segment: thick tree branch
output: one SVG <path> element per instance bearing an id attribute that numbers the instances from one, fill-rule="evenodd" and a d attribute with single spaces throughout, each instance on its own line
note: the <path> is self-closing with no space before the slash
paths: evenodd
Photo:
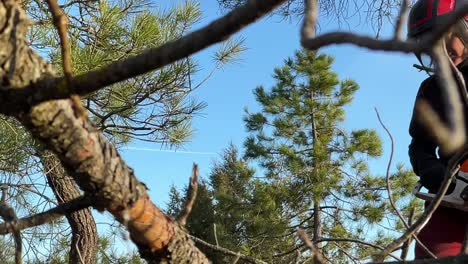
<path id="1" fill-rule="evenodd" d="M 131 238 L 138 247 L 142 256 L 150 261 L 166 261 L 170 263 L 180 263 L 189 260 L 200 263 L 209 263 L 206 258 L 195 246 L 186 233 L 178 225 L 151 202 L 147 194 L 145 185 L 137 180 L 132 169 L 127 166 L 111 143 L 98 131 L 93 127 L 88 118 L 77 118 L 70 100 L 57 100 L 39 104 L 33 107 L 28 112 L 24 109 L 15 115 L 36 139 L 40 140 L 48 148 L 55 152 L 68 172 L 85 193 L 93 194 L 95 207 L 101 210 L 107 210 L 111 213 L 122 223 L 128 223 L 128 228 Z M 25 37 L 27 30 L 28 23 L 24 13 L 15 0 L 2 0 L 3 5 L 0 5 L 0 14 L 7 14 L 0 17 L 4 22 L 4 26 L 0 31 L 0 67 L 0 86 L 10 85 L 14 87 L 21 87 L 41 79 L 45 79 L 57 76 L 54 70 L 36 54 L 31 51 Z"/>
<path id="2" fill-rule="evenodd" d="M 286 0 L 271 0 L 267 1 L 251 0 L 244 5 L 232 11 L 225 16 L 211 23 L 207 26 L 172 42 L 167 43 L 158 48 L 150 49 L 140 54 L 111 64 L 99 70 L 80 75 L 72 79 L 73 94 L 85 95 L 104 87 L 159 68 L 183 58 L 221 41 L 267 13 Z M 396 38 L 388 40 L 378 40 L 374 38 L 345 32 L 336 32 L 328 33 L 315 37 L 306 38 L 301 41 L 305 48 L 314 50 L 324 46 L 335 44 L 352 44 L 374 50 L 393 51 L 412 53 L 430 52 L 432 47 L 454 23 L 468 11 L 468 3 L 459 9 L 431 33 L 422 38 L 420 42 L 402 41 Z M 5 98 L 7 103 L 0 107 L 0 113 L 10 113 L 18 111 L 18 107 L 23 109 L 28 105 L 33 105 L 51 99 L 61 99 L 69 97 L 72 93 L 66 89 L 60 88 L 59 84 L 63 82 L 63 78 L 48 79 L 33 83 L 19 86 L 0 84 L 5 88 L 0 91 L 0 98 Z M 313 15 L 308 20 L 303 22 L 307 25 L 313 25 Z M 313 4 L 310 8 L 310 14 L 314 14 Z M 310 0 L 309 5 L 314 3 Z"/>
<path id="3" fill-rule="evenodd" d="M 450 114 L 446 123 L 441 118 L 432 108 L 427 102 L 421 101 L 416 105 L 416 110 L 421 118 L 420 122 L 426 126 L 440 147 L 443 153 L 448 154 L 458 150 L 466 141 L 463 105 L 466 94 L 465 84 L 463 78 L 459 76 L 457 68 L 449 58 L 444 44 L 440 42 L 439 44 L 435 46 L 433 54 L 437 64 L 436 74 L 440 77 L 438 80 L 442 88 L 443 93 L 444 104 Z M 453 73 L 455 73 L 456 81 L 453 77 Z"/>

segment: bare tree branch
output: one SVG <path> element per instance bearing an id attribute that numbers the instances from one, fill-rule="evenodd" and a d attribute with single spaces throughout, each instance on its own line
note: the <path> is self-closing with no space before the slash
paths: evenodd
<path id="1" fill-rule="evenodd" d="M 313 261 L 313 263 L 322 264 L 326 263 L 326 262 L 323 258 L 322 254 L 320 252 L 314 244 L 309 238 L 305 231 L 301 229 L 298 229 L 297 233 L 298 235 L 308 248 L 310 249 Z"/>
<path id="2" fill-rule="evenodd" d="M 207 247 L 219 252 L 236 257 L 238 257 L 243 260 L 249 263 L 260 264 L 267 264 L 267 262 L 248 256 L 242 254 L 238 252 L 235 252 L 225 248 L 215 245 L 213 245 L 201 239 L 194 236 L 190 236 L 191 239 L 200 244 Z"/>
<path id="3" fill-rule="evenodd" d="M 15 264 L 22 264 L 22 241 L 21 237 L 20 230 L 16 228 L 14 224 L 17 219 L 16 213 L 12 207 L 8 204 L 6 200 L 8 191 L 8 186 L 2 184 L 2 192 L 0 204 L 0 215 L 5 222 L 5 225 L 9 226 L 15 242 Z"/>
<path id="4" fill-rule="evenodd" d="M 448 168 L 445 177 L 437 194 L 435 198 L 429 205 L 421 216 L 413 225 L 409 227 L 405 233 L 388 245 L 380 256 L 376 257 L 381 261 L 391 252 L 398 247 L 405 241 L 406 241 L 415 233 L 422 229 L 439 205 L 448 189 L 453 178 L 458 172 L 459 167 L 459 163 L 465 158 L 467 149 L 464 149 L 464 151 L 459 152 L 454 155 L 449 162 L 447 168 Z"/>
<path id="5" fill-rule="evenodd" d="M 360 36 L 353 33 L 343 32 L 333 32 L 324 34 L 313 38 L 307 39 L 302 41 L 303 46 L 311 50 L 315 50 L 321 47 L 337 44 L 353 44 L 357 46 L 373 50 L 396 51 L 411 53 L 431 52 L 431 49 L 434 45 L 448 30 L 454 24 L 468 12 L 468 4 L 465 4 L 450 15 L 445 22 L 439 25 L 429 34 L 423 36 L 420 41 L 416 42 L 410 40 L 406 41 L 402 41 L 395 38 L 388 40 L 380 40 L 366 36 Z"/>
<path id="6" fill-rule="evenodd" d="M 88 196 L 82 196 L 77 198 L 41 213 L 31 216 L 19 219 L 9 224 L 7 223 L 0 224 L 0 235 L 8 234 L 13 232 L 12 228 L 13 228 L 19 231 L 28 228 L 44 224 L 62 216 L 68 213 L 83 209 L 88 207 L 92 205 L 94 201 Z"/>
<path id="7" fill-rule="evenodd" d="M 399 16 L 397 17 L 397 21 L 394 34 L 394 39 L 398 40 L 402 40 L 403 28 L 406 23 L 407 19 L 407 13 L 410 2 L 409 0 L 401 0 L 401 4 Z"/>
<path id="8" fill-rule="evenodd" d="M 60 84 L 57 86 L 60 88 L 68 91 L 69 93 L 73 93 L 72 88 L 72 67 L 70 45 L 68 41 L 67 34 L 67 27 L 68 21 L 67 17 L 64 12 L 59 6 L 56 0 L 46 0 L 50 11 L 52 15 L 54 24 L 57 29 L 59 36 L 60 41 L 62 62 L 66 85 Z M 72 94 L 71 97 L 77 117 L 81 117 L 86 115 L 86 111 L 82 104 L 78 95 Z"/>
<path id="9" fill-rule="evenodd" d="M 316 28 L 318 12 L 317 4 L 317 0 L 305 0 L 305 11 L 303 23 L 301 31 L 301 42 L 307 39 L 314 38 L 316 34 Z"/>
<path id="10" fill-rule="evenodd" d="M 387 167 L 386 174 L 386 185 L 390 204 L 402 223 L 403 223 L 406 229 L 410 229 L 408 224 L 397 207 L 394 201 L 392 191 L 390 180 L 390 171 L 392 163 L 394 152 L 394 140 L 392 135 L 381 119 L 380 115 L 377 109 L 378 108 L 374 108 L 375 111 L 379 122 L 386 132 L 391 142 L 391 147 L 390 156 Z M 419 240 L 415 233 L 411 234 L 421 248 L 430 256 L 434 258 L 438 258 Z"/>
<path id="11" fill-rule="evenodd" d="M 60 99 L 67 98 L 72 92 L 80 95 L 84 95 L 100 89 L 104 87 L 148 72 L 159 68 L 184 58 L 209 46 L 225 40 L 230 36 L 268 13 L 286 0 L 250 0 L 246 4 L 235 9 L 227 14 L 223 17 L 212 22 L 205 27 L 189 34 L 177 40 L 165 44 L 157 48 L 149 49 L 138 55 L 115 62 L 98 70 L 92 71 L 72 78 L 70 85 L 70 89 L 61 89 L 60 84 L 64 80 L 63 78 L 45 79 L 34 84 L 28 92 L 35 92 L 42 91 L 33 96 L 24 92 L 23 96 L 28 98 L 27 103 L 34 104 L 51 99 Z M 13 95 L 4 86 L 5 98 L 9 98 Z M 18 92 L 17 87 L 10 87 Z M 2 107 L 7 112 L 7 108 Z"/>
<path id="12" fill-rule="evenodd" d="M 198 165 L 194 163 L 193 167 L 192 174 L 187 192 L 186 202 L 185 203 L 184 210 L 180 215 L 177 220 L 181 226 L 185 226 L 186 224 L 187 219 L 190 214 L 196 199 L 197 192 L 198 186 Z"/>

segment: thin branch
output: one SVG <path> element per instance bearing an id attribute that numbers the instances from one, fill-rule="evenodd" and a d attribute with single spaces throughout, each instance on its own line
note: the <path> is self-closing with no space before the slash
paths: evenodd
<path id="1" fill-rule="evenodd" d="M 425 71 L 429 73 L 433 73 L 436 71 L 433 68 L 427 67 L 421 65 L 415 64 L 412 65 L 412 66 L 420 71 Z"/>
<path id="2" fill-rule="evenodd" d="M 422 229 L 428 221 L 437 208 L 441 202 L 451 183 L 453 178 L 458 172 L 459 164 L 465 157 L 468 149 L 464 149 L 464 151 L 455 154 L 450 160 L 448 164 L 446 174 L 444 179 L 439 190 L 436 195 L 435 199 L 431 201 L 431 202 L 419 219 L 411 226 L 407 229 L 405 233 L 388 245 L 380 256 L 376 257 L 381 261 L 391 252 L 392 252 L 404 242 L 408 240 L 412 235 Z"/>
<path id="3" fill-rule="evenodd" d="M 390 171 L 393 159 L 394 151 L 394 140 L 392 135 L 389 130 L 385 125 L 382 120 L 378 111 L 377 108 L 374 108 L 375 111 L 379 122 L 380 124 L 386 132 L 391 142 L 391 150 L 386 172 L 386 185 L 389 198 L 389 201 L 391 206 L 396 213 L 400 220 L 404 225 L 406 229 L 409 229 L 409 226 L 400 211 L 397 207 L 393 198 L 392 190 L 390 180 Z M 437 258 L 420 240 L 414 233 L 412 235 L 418 244 L 427 254 L 433 258 Z"/>
<path id="4" fill-rule="evenodd" d="M 56 0 L 46 0 L 50 11 L 53 17 L 54 24 L 57 29 L 59 36 L 60 41 L 62 62 L 66 85 L 64 86 L 59 84 L 58 87 L 65 87 L 65 89 L 68 93 L 73 93 L 72 80 L 72 73 L 71 52 L 70 47 L 67 36 L 67 27 L 68 21 L 67 17 L 64 12 L 59 6 Z M 71 98 L 73 102 L 73 107 L 77 117 L 81 117 L 86 115 L 86 111 L 82 104 L 78 95 L 72 94 Z"/>
<path id="5" fill-rule="evenodd" d="M 2 192 L 0 204 L 0 215 L 3 220 L 5 225 L 9 226 L 15 242 L 15 264 L 22 264 L 22 241 L 21 237 L 20 230 L 15 227 L 14 223 L 17 219 L 16 213 L 12 207 L 6 202 L 6 198 L 8 193 L 8 185 L 1 185 Z"/>
<path id="6" fill-rule="evenodd" d="M 327 262 L 323 259 L 323 258 L 322 254 L 320 252 L 314 244 L 309 238 L 305 231 L 301 229 L 298 229 L 297 233 L 298 235 L 308 248 L 310 249 L 313 261 L 313 263 L 322 264 Z M 319 240 L 315 241 L 317 243 L 318 241 Z"/>
<path id="7" fill-rule="evenodd" d="M 157 48 L 148 49 L 140 54 L 113 63 L 98 70 L 92 71 L 72 78 L 70 87 L 74 93 L 81 95 L 85 95 L 102 88 L 157 69 L 193 54 L 212 45 L 225 40 L 231 35 L 237 32 L 271 11 L 286 0 L 250 0 L 243 5 L 233 10 L 224 16 L 212 22 L 206 26 L 174 41 L 169 42 Z M 41 92 L 29 97 L 35 104 L 49 99 L 59 99 L 68 97 L 70 93 L 67 89 L 61 89 L 56 85 L 63 81 L 63 78 L 57 78 L 52 80 L 50 79 L 37 82 L 31 91 L 36 92 L 39 86 Z"/>
<path id="8" fill-rule="evenodd" d="M 92 205 L 94 201 L 90 197 L 86 196 L 82 196 L 65 203 L 64 203 L 59 206 L 38 214 L 31 216 L 19 219 L 9 224 L 6 223 L 0 224 L 0 235 L 11 233 L 13 227 L 17 230 L 21 230 L 32 227 L 41 225 L 45 223 L 49 222 L 62 216 L 68 213 L 74 212 L 88 207 Z"/>
<path id="9" fill-rule="evenodd" d="M 401 248 L 401 252 L 400 256 L 402 260 L 406 260 L 410 248 L 411 242 L 412 244 L 412 239 L 408 239 L 405 243 L 404 242 Z M 409 214 L 408 219 L 408 224 L 411 225 L 413 224 L 415 212 L 415 207 L 412 207 Z"/>
<path id="10" fill-rule="evenodd" d="M 244 255 L 238 252 L 235 252 L 225 248 L 219 246 L 213 245 L 199 238 L 190 235 L 190 238 L 194 241 L 202 245 L 214 250 L 222 253 L 228 255 L 236 257 L 239 256 L 239 258 L 250 263 L 259 264 L 267 264 L 267 262 L 257 259 L 253 257 Z"/>
<path id="11" fill-rule="evenodd" d="M 353 44 L 357 46 L 374 50 L 393 51 L 397 51 L 409 53 L 413 53 L 430 52 L 434 45 L 448 30 L 453 25 L 468 12 L 468 3 L 464 4 L 450 15 L 445 22 L 439 25 L 429 34 L 424 35 L 419 42 L 411 41 L 404 41 L 392 39 L 383 41 L 369 36 L 360 36 L 352 33 L 344 32 L 333 32 L 324 34 L 314 38 L 307 39 L 302 41 L 303 46 L 311 50 L 315 50 L 321 47 L 337 44 Z"/>
<path id="12" fill-rule="evenodd" d="M 59 35 L 61 50 L 63 69 L 65 77 L 67 84 L 67 88 L 71 88 L 69 86 L 71 82 L 72 72 L 70 47 L 68 42 L 67 33 L 67 25 L 68 23 L 67 18 L 63 11 L 59 6 L 56 0 L 46 0 L 50 11 L 52 15 L 54 24 L 58 31 Z"/>
<path id="13" fill-rule="evenodd" d="M 185 226 L 186 224 L 187 219 L 191 212 L 196 199 L 197 192 L 198 188 L 198 175 L 199 173 L 197 164 L 193 164 L 192 177 L 191 175 L 189 186 L 187 192 L 186 200 L 184 208 L 184 210 L 180 215 L 177 220 L 178 222 L 181 226 Z"/>
<path id="14" fill-rule="evenodd" d="M 384 250 L 384 247 L 374 244 L 361 240 L 349 238 L 323 238 L 318 241 L 323 242 L 350 242 L 359 244 L 374 248 L 382 250 Z M 396 260 L 401 261 L 402 259 L 392 254 L 389 254 L 389 257 L 390 256 Z"/>

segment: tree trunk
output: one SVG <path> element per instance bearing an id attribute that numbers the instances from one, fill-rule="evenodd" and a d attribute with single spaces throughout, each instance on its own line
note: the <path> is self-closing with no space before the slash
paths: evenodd
<path id="1" fill-rule="evenodd" d="M 81 189 L 95 201 L 94 207 L 102 211 L 107 210 L 119 221 L 127 227 L 133 241 L 138 247 L 141 255 L 150 262 L 175 263 L 209 263 L 208 259 L 195 246 L 186 231 L 151 202 L 147 194 L 145 185 L 138 181 L 133 171 L 121 158 L 114 146 L 93 126 L 88 118 L 76 115 L 70 99 L 45 102 L 34 106 L 24 106 L 14 115 L 31 133 L 36 138 L 57 155 L 68 174 L 72 177 Z M 22 88 L 38 81 L 56 78 L 57 75 L 53 68 L 28 46 L 26 33 L 30 24 L 18 2 L 14 0 L 1 0 L 0 11 L 0 76 L 0 87 Z M 69 90 L 63 82 L 58 84 L 62 90 Z M 1 98 L 6 101 L 11 98 Z"/>
<path id="2" fill-rule="evenodd" d="M 72 231 L 72 237 L 69 256 L 69 263 L 81 263 L 85 264 L 92 263 L 96 263 L 96 256 L 98 245 L 98 236 L 95 222 L 90 208 L 86 208 L 66 215 L 67 219 Z M 67 174 L 57 157 L 49 151 L 44 151 L 40 153 L 40 158 L 44 168 L 48 183 L 52 190 L 59 204 L 69 201 L 80 196 L 81 195 L 79 190 L 72 178 Z"/>
<path id="3" fill-rule="evenodd" d="M 319 251 L 318 254 L 321 254 L 321 249 L 317 241 L 321 239 L 322 234 L 321 217 L 321 210 L 320 205 L 321 197 L 314 197 L 314 218 L 313 229 L 314 227 L 313 241 L 316 246 L 317 250 Z M 315 109 L 313 109 L 310 117 L 311 125 L 311 131 L 313 140 L 312 145 L 312 151 L 314 152 L 317 146 L 318 136 L 315 117 L 314 113 Z M 317 164 L 315 157 L 314 157 L 313 172 L 315 174 L 317 174 L 319 164 Z M 312 101 L 314 101 L 314 92 L 311 90 L 310 96 Z M 315 155 L 312 153 L 312 157 Z"/>

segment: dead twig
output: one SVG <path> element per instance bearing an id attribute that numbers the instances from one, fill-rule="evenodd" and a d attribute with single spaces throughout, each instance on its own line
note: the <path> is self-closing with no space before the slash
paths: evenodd
<path id="1" fill-rule="evenodd" d="M 184 210 L 179 216 L 177 220 L 177 221 L 181 226 L 185 226 L 186 224 L 187 219 L 190 214 L 196 199 L 197 192 L 198 188 L 198 175 L 199 173 L 197 164 L 194 164 L 193 167 L 192 174 L 187 192 L 186 200 L 184 208 Z"/>
<path id="2" fill-rule="evenodd" d="M 71 51 L 67 36 L 67 27 L 68 21 L 67 17 L 62 9 L 61 9 L 56 0 L 46 0 L 50 11 L 52 15 L 54 24 L 59 34 L 60 41 L 62 62 L 64 75 L 65 77 L 66 89 L 71 95 L 71 99 L 73 103 L 73 108 L 77 117 L 83 117 L 86 115 L 86 111 L 84 107 L 81 102 L 79 95 L 73 93 L 72 78 L 72 70 L 71 55 Z M 62 87 L 61 85 L 58 87 Z"/>
<path id="3" fill-rule="evenodd" d="M 322 264 L 326 263 L 325 259 L 323 257 L 320 253 L 317 248 L 312 242 L 307 235 L 304 230 L 300 229 L 298 229 L 297 233 L 298 235 L 308 248 L 310 249 L 313 261 L 313 263 Z"/>
<path id="4" fill-rule="evenodd" d="M 390 180 L 390 171 L 393 159 L 394 151 L 394 140 L 392 135 L 389 130 L 385 125 L 382 120 L 378 111 L 377 108 L 374 108 L 379 122 L 380 124 L 386 132 L 391 142 L 391 150 L 386 172 L 386 186 L 389 198 L 389 201 L 392 208 L 396 213 L 400 220 L 404 225 L 406 229 L 409 229 L 409 225 L 406 221 L 397 207 L 394 201 L 392 191 Z M 437 258 L 419 239 L 413 232 L 412 236 L 418 244 L 427 254 L 433 258 Z"/>
<path id="5" fill-rule="evenodd" d="M 236 258 L 238 257 L 244 261 L 251 263 L 258 264 L 267 264 L 267 262 L 257 259 L 253 257 L 244 255 L 238 252 L 235 252 L 225 248 L 219 246 L 213 245 L 199 238 L 192 236 L 190 236 L 191 239 L 196 242 L 204 246 L 224 254 L 232 256 Z"/>
<path id="6" fill-rule="evenodd" d="M 383 252 L 376 257 L 378 261 L 383 261 L 387 255 L 406 241 L 415 233 L 422 229 L 427 222 L 438 207 L 448 189 L 453 178 L 458 172 L 460 162 L 465 159 L 466 154 L 468 149 L 464 149 L 464 150 L 455 154 L 448 163 L 447 170 L 445 177 L 437 194 L 434 200 L 432 201 L 418 220 L 406 230 L 406 232 L 387 246 Z"/>

